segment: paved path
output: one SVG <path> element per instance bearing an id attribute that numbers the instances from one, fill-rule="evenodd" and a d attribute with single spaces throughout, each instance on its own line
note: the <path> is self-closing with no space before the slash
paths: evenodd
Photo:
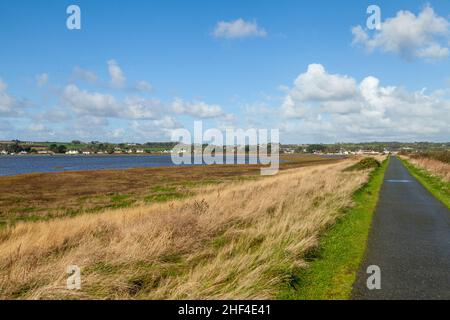
<path id="1" fill-rule="evenodd" d="M 353 299 L 450 299 L 450 211 L 440 202 L 436 199 L 413 177 L 396 157 L 392 157 L 386 172 L 373 222 L 365 257 L 353 288 Z M 381 273 L 381 290 L 368 290 L 366 283 L 367 279 L 370 275 L 365 272 L 370 265 L 376 265 L 380 267 Z"/>

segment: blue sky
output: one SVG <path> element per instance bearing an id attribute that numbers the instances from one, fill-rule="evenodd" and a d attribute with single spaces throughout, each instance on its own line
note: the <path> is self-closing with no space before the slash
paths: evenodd
<path id="1" fill-rule="evenodd" d="M 450 110 L 450 63 L 448 54 L 450 3 L 443 1 L 205 1 L 16 1 L 2 0 L 0 4 L 0 139 L 47 140 L 159 141 L 169 139 L 171 130 L 180 127 L 192 128 L 194 120 L 203 120 L 208 127 L 229 128 L 280 128 L 282 142 L 289 143 L 388 140 L 414 141 L 418 140 L 447 141 L 449 136 Z M 382 30 L 377 31 L 366 30 L 367 8 L 371 3 L 381 7 Z M 81 9 L 82 30 L 67 30 L 66 25 L 66 7 L 76 3 Z M 363 36 L 356 42 L 355 26 L 361 26 Z M 324 94 L 316 89 L 324 87 L 332 93 Z"/>

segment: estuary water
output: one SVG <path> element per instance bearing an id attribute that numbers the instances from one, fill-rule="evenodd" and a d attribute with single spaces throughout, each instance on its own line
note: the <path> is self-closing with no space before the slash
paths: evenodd
<path id="1" fill-rule="evenodd" d="M 90 170 L 123 169 L 153 167 L 162 167 L 175 166 L 170 155 L 107 155 L 103 156 L 97 155 L 89 156 L 81 155 L 70 156 L 66 155 L 44 156 L 35 156 L 28 155 L 24 156 L 0 156 L 0 176 L 8 176 L 33 173 L 60 172 L 67 171 Z M 242 160 L 243 156 L 238 156 Z M 245 162 L 248 163 L 248 157 Z"/>

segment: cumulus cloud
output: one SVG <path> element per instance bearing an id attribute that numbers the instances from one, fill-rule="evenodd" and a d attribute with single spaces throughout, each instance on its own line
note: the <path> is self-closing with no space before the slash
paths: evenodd
<path id="1" fill-rule="evenodd" d="M 449 55 L 448 42 L 450 38 L 450 22 L 445 18 L 437 15 L 430 6 L 426 6 L 417 16 L 413 13 L 409 11 L 399 11 L 395 17 L 386 19 L 381 25 L 381 29 L 374 31 L 373 35 L 369 35 L 369 31 L 360 26 L 352 27 L 353 43 L 362 45 L 370 52 L 378 49 L 384 52 L 395 53 L 406 59 L 421 58 L 427 60 L 433 60 L 447 58 Z"/>
<path id="2" fill-rule="evenodd" d="M 154 119 L 159 117 L 160 111 L 160 107 L 161 105 L 159 100 L 155 99 L 148 99 L 137 97 L 129 97 L 124 100 L 122 105 L 120 114 L 123 118 L 132 119 Z"/>
<path id="3" fill-rule="evenodd" d="M 79 89 L 76 85 L 70 84 L 65 87 L 61 96 L 62 100 L 71 107 L 76 113 L 107 117 L 112 117 L 117 116 L 120 111 L 120 106 L 115 97 L 111 95 L 94 92 L 88 92 L 88 91 Z"/>
<path id="4" fill-rule="evenodd" d="M 372 76 L 368 76 L 358 83 L 355 79 L 344 76 L 328 74 L 323 67 L 314 67 L 325 72 L 311 73 L 311 65 L 306 72 L 298 77 L 308 77 L 310 82 L 295 81 L 293 86 L 285 96 L 280 111 L 283 116 L 282 129 L 291 134 L 296 133 L 308 141 L 325 142 L 333 142 L 345 140 L 362 141 L 360 140 L 411 139 L 443 138 L 450 136 L 450 100 L 447 92 L 439 91 L 428 93 L 424 90 L 411 92 L 401 87 L 380 85 L 380 80 Z M 322 91 L 313 90 L 314 94 L 304 94 L 310 92 L 308 86 L 317 82 L 321 83 L 325 79 L 333 79 L 332 84 L 340 79 L 347 85 L 329 85 L 327 94 L 315 94 Z"/>
<path id="5" fill-rule="evenodd" d="M 268 34 L 264 29 L 259 26 L 256 21 L 246 21 L 240 18 L 236 20 L 227 22 L 228 21 L 220 21 L 217 23 L 213 32 L 213 36 L 217 38 L 235 39 L 237 38 L 260 37 L 264 37 Z"/>
<path id="6" fill-rule="evenodd" d="M 356 90 L 356 81 L 353 79 L 346 76 L 328 74 L 323 66 L 319 64 L 310 64 L 308 67 L 307 72 L 298 76 L 294 83 L 294 90 L 290 92 L 294 97 L 302 101 L 311 100 L 343 100 L 355 94 Z"/>
<path id="7" fill-rule="evenodd" d="M 110 60 L 106 63 L 108 64 L 108 69 L 111 79 L 111 83 L 112 87 L 117 88 L 123 88 L 125 84 L 126 80 L 122 70 L 118 64 L 115 60 Z"/>
<path id="8" fill-rule="evenodd" d="M 180 114 L 184 114 L 200 118 L 213 118 L 218 117 L 223 115 L 224 113 L 222 109 L 219 105 L 211 105 L 201 101 L 190 102 L 186 102 L 180 98 L 176 98 L 172 104 L 172 109 L 175 113 Z"/>
<path id="9" fill-rule="evenodd" d="M 42 73 L 42 74 L 36 76 L 36 84 L 40 87 L 44 86 L 48 83 L 49 77 L 50 76 L 46 73 Z"/>
<path id="10" fill-rule="evenodd" d="M 68 105 L 77 115 L 89 115 L 99 117 L 108 117 L 130 119 L 154 119 L 158 114 L 160 106 L 160 102 L 155 99 L 146 99 L 138 97 L 127 97 L 122 101 L 118 101 L 113 95 L 96 92 L 90 92 L 86 90 L 79 89 L 76 85 L 70 84 L 65 87 L 61 95 L 62 103 Z"/>

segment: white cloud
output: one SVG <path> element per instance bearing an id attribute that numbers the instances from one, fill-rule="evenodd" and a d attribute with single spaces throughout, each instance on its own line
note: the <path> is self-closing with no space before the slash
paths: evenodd
<path id="1" fill-rule="evenodd" d="M 111 79 L 111 83 L 112 87 L 117 88 L 123 88 L 125 84 L 126 80 L 126 79 L 120 67 L 116 61 L 114 60 L 110 60 L 106 63 L 108 64 L 108 69 Z"/>
<path id="2" fill-rule="evenodd" d="M 449 56 L 449 49 L 446 47 L 442 47 L 437 43 L 432 43 L 434 44 L 430 44 L 430 46 L 423 48 L 419 49 L 417 52 L 417 56 L 421 58 L 429 59 L 430 60 L 434 60 L 443 59 Z"/>
<path id="3" fill-rule="evenodd" d="M 223 21 L 218 22 L 213 32 L 213 36 L 217 38 L 222 38 L 231 39 L 253 37 L 264 37 L 268 34 L 264 29 L 259 26 L 256 21 L 246 21 L 240 18 L 236 20 L 227 22 Z"/>
<path id="4" fill-rule="evenodd" d="M 409 11 L 399 11 L 395 17 L 387 19 L 381 24 L 381 29 L 370 36 L 368 30 L 364 30 L 361 26 L 357 26 L 352 29 L 353 37 L 353 43 L 363 45 L 370 52 L 376 49 L 386 52 L 398 54 L 405 59 L 420 58 L 427 60 L 433 60 L 447 58 L 449 55 L 448 42 L 450 34 L 450 23 L 446 18 L 438 16 L 430 6 L 426 6 L 417 16 Z"/>
<path id="5" fill-rule="evenodd" d="M 94 92 L 94 93 L 79 89 L 76 85 L 71 84 L 65 87 L 61 96 L 63 102 L 68 104 L 77 114 L 90 115 L 108 117 L 114 117 L 118 115 L 120 111 L 120 106 L 115 97 L 111 95 Z"/>
<path id="6" fill-rule="evenodd" d="M 64 104 L 69 105 L 74 112 L 79 115 L 89 115 L 99 117 L 107 117 L 129 119 L 155 119 L 158 115 L 160 111 L 160 102 L 155 99 L 147 99 L 136 97 L 127 97 L 122 101 L 118 101 L 113 95 L 87 91 L 79 89 L 76 85 L 72 84 L 65 87 L 61 95 L 61 99 Z"/>
<path id="7" fill-rule="evenodd" d="M 301 82 L 295 81 L 294 85 L 285 96 L 280 110 L 284 118 L 281 127 L 285 133 L 294 134 L 304 141 L 315 142 L 322 142 L 351 141 L 395 139 L 404 140 L 414 139 L 423 140 L 440 138 L 444 139 L 450 135 L 450 101 L 449 92 L 440 90 L 426 94 L 425 90 L 411 92 L 401 87 L 391 86 L 381 86 L 379 79 L 372 76 L 365 77 L 358 85 L 356 80 L 348 77 L 336 76 L 325 73 L 309 73 L 310 67 L 304 75 L 308 74 L 309 82 Z M 304 95 L 311 83 L 316 83 L 334 76 L 339 78 L 334 78 L 333 83 L 338 79 L 348 85 L 329 85 L 327 95 L 317 94 Z M 341 90 L 348 87 L 350 82 L 355 84 L 354 90 Z M 313 74 L 318 78 L 314 79 Z"/>
<path id="8" fill-rule="evenodd" d="M 190 102 L 186 102 L 179 98 L 176 98 L 172 104 L 172 109 L 175 113 L 180 114 L 186 114 L 194 117 L 203 118 L 213 118 L 224 115 L 222 108 L 218 105 L 211 105 L 201 101 Z"/>
<path id="9" fill-rule="evenodd" d="M 132 119 L 154 119 L 159 117 L 160 109 L 160 101 L 155 99 L 147 99 L 136 97 L 127 97 L 124 101 L 120 114 L 123 118 Z"/>
<path id="10" fill-rule="evenodd" d="M 39 87 L 45 86 L 48 82 L 49 78 L 49 75 L 47 73 L 43 73 L 41 74 L 36 76 L 36 82 Z"/>
<path id="11" fill-rule="evenodd" d="M 308 67 L 307 72 L 300 75 L 295 81 L 293 90 L 290 93 L 298 99 L 303 101 L 308 100 L 342 100 L 354 95 L 356 91 L 356 81 L 353 79 L 346 76 L 328 74 L 322 65 L 318 64 L 310 64 Z"/>

